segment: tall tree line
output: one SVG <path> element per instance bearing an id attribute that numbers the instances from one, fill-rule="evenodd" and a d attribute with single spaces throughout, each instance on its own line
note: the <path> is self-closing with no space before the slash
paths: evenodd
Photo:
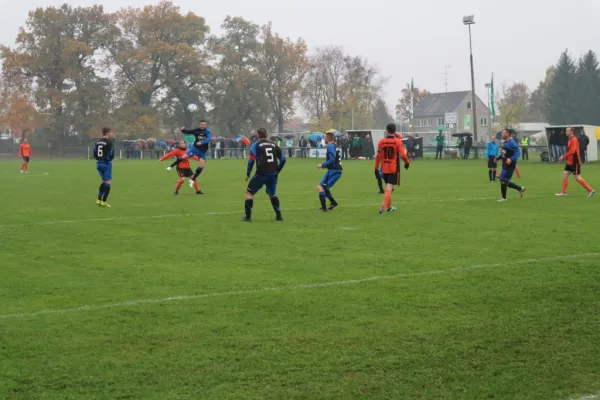
<path id="1" fill-rule="evenodd" d="M 517 82 L 502 88 L 498 101 L 499 115 L 497 121 L 501 126 L 514 126 L 522 122 L 545 122 L 555 125 L 582 124 L 591 125 L 600 125 L 600 68 L 597 56 L 593 51 L 589 51 L 576 60 L 565 50 L 560 56 L 556 64 L 547 68 L 544 79 L 538 84 L 536 89 L 532 91 L 522 82 Z"/>
<path id="2" fill-rule="evenodd" d="M 124 8 L 114 13 L 106 13 L 102 6 L 74 7 L 66 4 L 59 7 L 39 8 L 31 12 L 16 38 L 15 45 L 1 47 L 2 73 L 0 84 L 0 124 L 22 129 L 43 128 L 60 144 L 61 138 L 75 134 L 94 136 L 105 123 L 127 136 L 144 137 L 173 133 L 176 126 L 196 124 L 199 119 L 208 119 L 216 133 L 223 135 L 246 134 L 259 124 L 280 132 L 301 106 L 309 116 L 315 128 L 349 128 L 351 117 L 357 125 L 370 126 L 374 120 L 382 120 L 390 115 L 381 99 L 381 90 L 385 81 L 367 60 L 347 54 L 339 47 L 323 47 L 310 56 L 303 38 L 292 39 L 279 36 L 269 24 L 261 26 L 239 17 L 227 17 L 221 26 L 222 34 L 213 36 L 203 17 L 190 12 L 185 14 L 172 1 L 164 0 L 157 4 L 138 8 Z M 190 112 L 189 104 L 198 104 L 198 111 Z"/>

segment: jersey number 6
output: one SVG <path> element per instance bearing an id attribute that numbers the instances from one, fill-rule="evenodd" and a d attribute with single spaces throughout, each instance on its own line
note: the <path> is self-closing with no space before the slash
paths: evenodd
<path id="1" fill-rule="evenodd" d="M 99 157 L 103 157 L 103 148 L 104 150 L 103 145 L 102 147 L 101 145 L 97 147 L 97 156 Z"/>

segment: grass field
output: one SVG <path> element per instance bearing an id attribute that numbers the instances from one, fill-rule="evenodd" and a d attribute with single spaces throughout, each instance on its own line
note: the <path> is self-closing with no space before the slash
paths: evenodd
<path id="1" fill-rule="evenodd" d="M 0 399 L 519 399 L 562 400 L 600 393 L 600 196 L 587 198 L 583 189 L 572 180 L 569 198 L 553 197 L 560 187 L 562 166 L 522 163 L 522 183 L 529 188 L 524 200 L 510 190 L 508 203 L 498 203 L 499 185 L 488 183 L 485 161 L 417 161 L 403 176 L 402 187 L 393 194 L 400 211 L 380 216 L 377 212 L 380 201 L 370 161 L 345 162 L 344 176 L 332 191 L 342 206 L 328 214 L 314 213 L 318 205 L 316 186 L 321 176 L 314 160 L 290 160 L 280 178 L 279 190 L 285 221 L 277 223 L 265 194 L 257 195 L 253 224 L 242 224 L 245 161 L 210 159 L 200 179 L 205 196 L 197 196 L 185 185 L 177 197 L 172 195 L 176 175 L 152 161 L 115 161 L 110 210 L 94 205 L 99 180 L 92 161 L 32 161 L 29 175 L 19 175 L 19 163 L 0 163 Z M 590 185 L 600 187 L 600 165 L 587 165 L 582 170 Z"/>

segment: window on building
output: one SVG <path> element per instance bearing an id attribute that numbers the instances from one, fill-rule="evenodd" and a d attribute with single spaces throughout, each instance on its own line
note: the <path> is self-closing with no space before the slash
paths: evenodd
<path id="1" fill-rule="evenodd" d="M 452 126 L 452 128 L 456 129 L 457 127 L 457 123 L 453 123 Z"/>
<path id="2" fill-rule="evenodd" d="M 437 126 L 444 126 L 444 118 L 438 118 L 438 121 Z"/>
<path id="3" fill-rule="evenodd" d="M 432 127 L 434 122 L 434 120 L 432 119 L 428 119 L 428 125 L 426 126 L 431 127 Z"/>
<path id="4" fill-rule="evenodd" d="M 482 117 L 484 118 L 481 118 L 480 123 L 481 126 L 486 126 L 488 125 L 488 121 L 486 117 Z"/>
<path id="5" fill-rule="evenodd" d="M 472 109 L 472 102 L 468 101 L 470 102 L 467 102 L 467 109 L 470 110 Z"/>

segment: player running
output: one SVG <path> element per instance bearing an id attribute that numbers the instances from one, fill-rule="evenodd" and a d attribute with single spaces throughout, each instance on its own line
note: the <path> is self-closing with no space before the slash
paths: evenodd
<path id="1" fill-rule="evenodd" d="M 523 197 L 526 190 L 525 188 L 510 182 L 515 171 L 516 165 L 516 160 L 518 160 L 520 156 L 520 151 L 516 142 L 511 136 L 511 133 L 509 129 L 504 129 L 502 132 L 502 137 L 504 140 L 502 147 L 501 154 L 498 158 L 502 160 L 502 170 L 499 177 L 501 184 L 501 192 L 502 198 L 497 201 L 501 202 L 506 201 L 507 188 L 511 188 L 519 191 L 521 197 Z"/>
<path id="2" fill-rule="evenodd" d="M 556 196 L 567 196 L 568 180 L 569 175 L 573 174 L 576 180 L 581 186 L 585 188 L 588 193 L 588 197 L 592 197 L 595 193 L 595 190 L 590 187 L 589 185 L 581 175 L 581 159 L 579 143 L 574 134 L 574 131 L 572 127 L 568 127 L 566 131 L 568 142 L 567 152 L 558 159 L 561 161 L 566 159 L 567 161 L 563 172 L 562 189 L 561 193 L 556 194 Z"/>
<path id="3" fill-rule="evenodd" d="M 181 160 L 181 159 L 187 152 L 187 146 L 185 141 L 181 140 L 178 144 L 179 147 L 168 153 L 163 156 L 158 162 L 161 162 L 172 157 L 178 158 L 176 162 L 167 168 L 169 172 L 172 168 L 172 167 L 176 165 L 179 178 L 175 188 L 174 195 L 178 195 L 180 188 L 186 179 L 194 175 L 190 167 L 189 160 L 188 158 Z M 194 187 L 198 195 L 203 193 L 200 189 L 197 181 L 194 181 Z M 197 156 L 193 156 L 194 159 L 199 160 Z"/>
<path id="4" fill-rule="evenodd" d="M 322 212 L 330 211 L 339 205 L 331 193 L 330 190 L 340 178 L 342 174 L 341 151 L 336 145 L 334 141 L 334 133 L 328 132 L 325 136 L 325 140 L 327 147 L 326 158 L 325 162 L 316 166 L 320 169 L 327 169 L 327 171 L 320 182 L 317 186 L 321 208 L 317 211 Z M 329 199 L 330 203 L 329 208 L 327 208 L 326 199 Z"/>
<path id="5" fill-rule="evenodd" d="M 111 206 L 106 201 L 109 195 L 111 189 L 112 173 L 112 161 L 114 157 L 114 145 L 113 141 L 114 135 L 111 129 L 105 126 L 102 130 L 103 138 L 97 141 L 94 147 L 94 157 L 96 160 L 96 168 L 102 180 L 99 190 L 96 204 L 100 206 L 110 208 Z"/>
<path id="6" fill-rule="evenodd" d="M 189 134 L 194 135 L 195 139 L 193 146 L 189 149 L 182 159 L 186 159 L 195 156 L 199 158 L 199 165 L 189 182 L 191 187 L 195 187 L 195 182 L 205 167 L 206 161 L 206 155 L 212 138 L 212 134 L 210 130 L 207 126 L 207 122 L 205 120 L 201 120 L 198 128 L 188 130 L 181 126 L 180 131 L 184 134 Z"/>
<path id="7" fill-rule="evenodd" d="M 28 165 L 30 161 L 30 158 L 32 154 L 31 151 L 31 147 L 29 144 L 27 139 L 25 137 L 19 147 L 19 156 L 22 160 L 21 173 L 28 173 Z"/>
<path id="8" fill-rule="evenodd" d="M 383 174 L 383 179 L 386 184 L 386 188 L 384 198 L 379 213 L 382 214 L 386 211 L 389 212 L 397 210 L 392 204 L 392 193 L 395 186 L 400 184 L 400 157 L 404 161 L 405 169 L 409 169 L 410 161 L 408 158 L 401 139 L 396 136 L 396 125 L 391 123 L 386 126 L 387 134 L 385 138 L 381 139 L 378 144 L 378 148 L 375 163 L 375 168 L 376 174 L 380 167 Z"/>
<path id="9" fill-rule="evenodd" d="M 249 181 L 246 194 L 245 205 L 245 216 L 242 221 L 247 222 L 251 222 L 251 217 L 254 199 L 254 195 L 264 186 L 266 186 L 266 192 L 270 199 L 273 208 L 276 214 L 276 221 L 283 221 L 280 206 L 280 201 L 276 194 L 278 176 L 286 162 L 285 156 L 279 147 L 274 143 L 267 139 L 267 130 L 263 128 L 257 129 L 258 141 L 254 142 L 250 148 L 250 155 L 247 166 L 247 173 L 246 182 Z M 256 174 L 250 178 L 250 177 L 256 161 Z"/>

